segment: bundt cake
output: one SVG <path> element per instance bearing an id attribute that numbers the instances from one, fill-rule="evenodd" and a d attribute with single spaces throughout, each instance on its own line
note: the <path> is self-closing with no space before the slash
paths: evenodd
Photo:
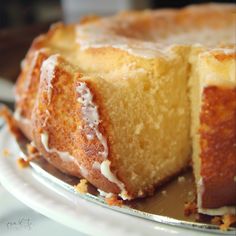
<path id="1" fill-rule="evenodd" d="M 35 39 L 22 64 L 22 70 L 16 85 L 16 105 L 15 118 L 20 128 L 27 137 L 34 142 L 37 148 L 50 163 L 67 174 L 85 178 L 102 192 L 118 195 L 123 199 L 132 199 L 152 194 L 156 187 L 183 170 L 192 162 L 196 179 L 199 212 L 210 214 L 223 214 L 234 211 L 231 206 L 236 205 L 236 122 L 235 33 L 235 18 L 236 7 L 232 4 L 208 4 L 187 7 L 179 10 L 134 11 L 124 12 L 111 17 L 101 18 L 88 18 L 81 23 L 69 25 L 57 24 L 52 27 L 47 34 L 42 35 Z"/>

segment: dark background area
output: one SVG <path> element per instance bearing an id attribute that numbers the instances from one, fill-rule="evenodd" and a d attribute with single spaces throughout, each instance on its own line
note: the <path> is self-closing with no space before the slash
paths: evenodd
<path id="1" fill-rule="evenodd" d="M 0 28 L 15 27 L 20 27 L 25 25 L 29 25 L 33 24 L 57 21 L 59 20 L 63 20 L 64 16 L 63 6 L 64 6 L 66 1 L 71 2 L 67 0 L 26 0 L 0 0 Z M 138 4 L 146 8 L 158 8 L 173 7 L 178 8 L 186 5 L 193 4 L 205 3 L 211 1 L 201 0 L 142 0 L 137 1 L 142 2 L 146 4 Z M 134 2 L 137 0 L 129 0 L 133 4 L 133 8 L 137 8 L 138 5 Z M 236 2 L 236 0 L 218 1 L 217 0 L 213 2 Z M 77 1 L 79 6 L 81 1 Z M 91 7 L 91 12 L 95 11 Z M 91 0 L 82 0 L 88 2 Z M 110 0 L 112 5 L 113 0 Z M 98 4 L 100 0 L 97 0 Z"/>
<path id="2" fill-rule="evenodd" d="M 62 15 L 61 5 L 59 0 L 10 0 L 4 1 L 6 0 L 0 0 L 0 28 L 12 27 L 16 27 L 33 24 L 41 22 L 48 22 L 61 19 Z"/>
<path id="3" fill-rule="evenodd" d="M 221 0 L 210 1 L 202 0 L 175 0 L 162 0 L 164 1 L 153 0 L 150 7 L 155 8 L 172 7 L 177 8 L 185 6 L 191 4 L 197 4 L 211 2 L 220 2 L 227 3 L 227 2 L 231 3 L 235 3 L 236 1 L 236 0 L 223 1 Z"/>
<path id="4" fill-rule="evenodd" d="M 118 11 L 128 9 L 161 8 L 172 7 L 177 8 L 191 4 L 206 3 L 211 1 L 183 0 L 0 0 L 0 77 L 13 81 L 15 81 L 20 71 L 20 63 L 24 57 L 33 39 L 40 34 L 47 31 L 50 25 L 54 22 L 59 21 L 63 21 L 67 22 L 76 21 L 81 17 L 88 14 L 106 15 L 113 14 Z M 229 2 L 234 3 L 236 0 L 230 1 L 213 1 L 216 2 Z"/>

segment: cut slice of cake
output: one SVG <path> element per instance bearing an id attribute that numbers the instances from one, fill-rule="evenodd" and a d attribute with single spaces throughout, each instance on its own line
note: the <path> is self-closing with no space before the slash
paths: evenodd
<path id="1" fill-rule="evenodd" d="M 190 107 L 188 98 L 187 73 L 188 67 L 181 57 L 173 52 L 173 56 L 167 59 L 151 60 L 146 65 L 148 73 L 132 75 L 121 78 L 117 75 L 100 77 L 94 74 L 88 74 L 84 75 L 75 67 L 58 55 L 53 55 L 43 62 L 37 99 L 32 114 L 34 140 L 41 153 L 53 164 L 63 171 L 77 176 L 81 175 L 101 190 L 110 193 L 118 194 L 124 199 L 144 196 L 153 192 L 156 186 L 162 183 L 188 166 L 190 161 L 191 148 L 190 133 Z M 144 65 L 145 60 L 133 57 L 132 61 Z M 176 71 L 175 67 L 182 68 Z M 156 68 L 164 68 L 157 71 Z"/>

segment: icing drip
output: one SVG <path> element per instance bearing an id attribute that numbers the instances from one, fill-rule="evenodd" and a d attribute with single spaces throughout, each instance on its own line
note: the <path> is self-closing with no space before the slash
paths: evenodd
<path id="1" fill-rule="evenodd" d="M 57 54 L 50 57 L 46 60 L 44 61 L 42 66 L 41 69 L 41 78 L 46 80 L 47 84 L 48 100 L 49 104 L 51 100 L 52 90 L 53 89 L 52 82 L 55 76 L 55 67 L 58 59 L 58 55 Z M 84 177 L 88 175 L 88 171 L 85 167 L 80 165 L 74 156 L 70 155 L 69 152 L 66 152 L 60 151 L 54 148 L 49 148 L 48 143 L 49 138 L 47 132 L 46 134 L 45 132 L 41 134 L 41 142 L 47 152 L 52 153 L 56 153 L 62 160 L 66 162 L 70 162 L 72 161 L 77 165 L 79 166 L 80 170 L 81 173 Z M 47 122 L 50 115 L 50 114 L 48 110 L 46 110 L 47 117 L 46 117 L 42 126 L 45 127 Z"/>
<path id="2" fill-rule="evenodd" d="M 73 161 L 77 164 L 78 164 L 75 158 L 76 157 L 71 156 L 68 152 L 62 152 L 54 148 L 49 148 L 48 143 L 49 138 L 47 133 L 42 133 L 41 136 L 41 142 L 47 152 L 51 153 L 55 153 L 58 154 L 58 155 L 62 160 L 67 162 L 69 161 Z"/>
<path id="3" fill-rule="evenodd" d="M 93 135 L 96 136 L 99 141 L 103 147 L 103 151 L 100 151 L 98 154 L 105 159 L 101 164 L 101 165 L 97 162 L 93 162 L 93 169 L 100 169 L 102 175 L 108 179 L 109 181 L 114 183 L 120 188 L 121 192 L 119 195 L 121 198 L 125 200 L 129 198 L 126 189 L 125 191 L 125 186 L 112 172 L 110 168 L 110 162 L 111 161 L 107 160 L 108 154 L 108 148 L 107 141 L 99 130 L 98 126 L 100 122 L 99 118 L 98 109 L 96 105 L 94 104 L 93 100 L 93 96 L 90 91 L 85 82 L 80 82 L 76 88 L 76 91 L 79 95 L 78 101 L 82 106 L 81 111 L 82 109 L 82 114 L 83 118 L 86 123 L 84 129 L 90 129 L 89 134 L 86 135 L 87 139 L 91 141 L 91 137 L 94 138 Z M 90 132 L 92 131 L 93 133 Z"/>
<path id="4" fill-rule="evenodd" d="M 226 206 L 224 207 L 217 208 L 213 209 L 199 208 L 198 207 L 198 211 L 201 213 L 214 216 L 217 215 L 222 215 L 229 214 L 236 215 L 236 210 L 235 206 Z"/>
<path id="5" fill-rule="evenodd" d="M 119 195 L 123 200 L 129 199 L 128 195 L 127 194 L 127 190 L 126 192 L 124 183 L 121 182 L 111 171 L 110 166 L 111 162 L 108 160 L 106 160 L 101 163 L 101 172 L 109 181 L 114 183 L 120 188 L 121 192 Z"/>
<path id="6" fill-rule="evenodd" d="M 89 140 L 93 140 L 94 139 L 94 135 L 92 134 L 86 134 L 87 139 Z"/>
<path id="7" fill-rule="evenodd" d="M 100 132 L 96 129 L 96 131 L 95 129 L 96 135 L 103 146 L 104 147 L 104 151 L 98 153 L 105 159 L 106 157 L 107 159 L 108 153 L 107 141 L 106 140 Z"/>
<path id="8" fill-rule="evenodd" d="M 21 115 L 21 109 L 19 108 L 17 108 L 14 113 L 14 116 L 15 120 L 16 120 L 27 125 L 31 124 L 30 123 L 30 120 L 26 118 Z"/>
<path id="9" fill-rule="evenodd" d="M 177 32 L 173 29 L 172 33 L 171 33 L 166 36 L 162 36 L 161 32 L 158 31 L 158 26 L 156 32 L 153 32 L 154 36 L 148 40 L 143 40 L 132 38 L 117 34 L 116 32 L 113 32 L 112 28 L 120 24 L 124 19 L 118 19 L 114 18 L 105 18 L 100 21 L 93 24 L 78 25 L 76 29 L 77 38 L 76 41 L 80 46 L 80 50 L 86 50 L 90 48 L 99 48 L 110 47 L 122 50 L 127 52 L 132 55 L 141 57 L 146 58 L 154 58 L 158 56 L 162 56 L 168 58 L 173 48 L 180 45 L 184 46 L 188 45 L 193 45 L 193 47 L 202 47 L 203 45 L 207 46 L 210 50 L 218 45 L 223 41 L 229 44 L 234 44 L 235 40 L 235 36 L 231 33 L 234 31 L 234 23 L 225 28 L 224 30 L 211 28 L 211 26 L 203 28 L 196 30 L 188 29 L 184 31 Z M 228 49 L 220 49 L 228 52 L 232 52 L 232 50 Z M 217 37 L 212 37 L 212 35 L 217 35 Z"/>
<path id="10" fill-rule="evenodd" d="M 42 63 L 41 70 L 41 74 L 40 79 L 45 80 L 46 80 L 47 84 L 48 100 L 49 105 L 51 101 L 52 91 L 53 86 L 52 85 L 52 80 L 54 79 L 55 75 L 55 68 L 58 60 L 59 54 L 56 54 L 51 56 Z"/>
<path id="11" fill-rule="evenodd" d="M 78 102 L 82 104 L 82 109 L 83 117 L 87 123 L 88 126 L 92 128 L 94 128 L 98 126 L 99 122 L 99 118 L 98 114 L 97 107 L 92 101 L 93 97 L 85 82 L 80 82 L 76 89 L 77 93 L 81 96 L 78 98 Z"/>
<path id="12" fill-rule="evenodd" d="M 101 196 L 106 198 L 110 198 L 111 197 L 115 195 L 112 193 L 108 193 L 103 191 L 99 189 L 97 189 L 100 195 Z"/>
<path id="13" fill-rule="evenodd" d="M 92 133 L 87 134 L 87 139 L 90 140 L 94 138 L 93 136 L 97 135 L 96 136 L 102 145 L 103 147 L 103 151 L 99 152 L 99 156 L 100 155 L 105 159 L 107 158 L 108 154 L 108 148 L 106 139 L 103 136 L 99 131 L 98 128 L 99 122 L 100 124 L 97 106 L 93 103 L 93 97 L 88 87 L 87 87 L 85 82 L 80 82 L 76 89 L 76 91 L 79 95 L 78 102 L 82 104 L 82 112 L 83 118 L 86 122 L 86 126 L 91 129 L 94 132 Z"/>

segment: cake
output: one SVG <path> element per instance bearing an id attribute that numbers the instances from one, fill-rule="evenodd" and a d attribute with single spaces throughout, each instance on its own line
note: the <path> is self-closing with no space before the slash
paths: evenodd
<path id="1" fill-rule="evenodd" d="M 236 7 L 232 4 L 206 4 L 190 6 L 179 10 L 167 9 L 123 12 L 111 17 L 99 18 L 88 18 L 80 23 L 68 25 L 58 24 L 52 26 L 49 32 L 35 39 L 22 64 L 22 70 L 16 85 L 16 105 L 15 118 L 20 128 L 49 162 L 64 173 L 86 179 L 103 194 L 115 195 L 127 200 L 151 195 L 157 187 L 182 171 L 192 163 L 196 181 L 198 200 L 198 211 L 207 214 L 217 214 L 234 213 L 232 206 L 236 205 L 236 115 L 235 40 L 234 36 Z"/>

